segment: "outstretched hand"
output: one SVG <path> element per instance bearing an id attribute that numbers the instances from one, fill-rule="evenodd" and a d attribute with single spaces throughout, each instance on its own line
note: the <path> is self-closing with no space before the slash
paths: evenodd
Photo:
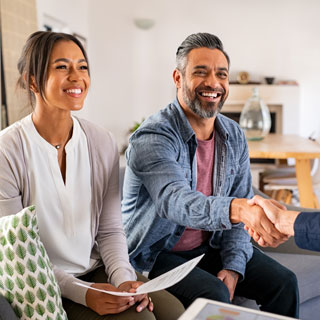
<path id="1" fill-rule="evenodd" d="M 260 196 L 256 195 L 252 199 L 248 200 L 248 204 L 253 206 L 258 205 L 263 209 L 266 215 L 274 225 L 278 231 L 287 237 L 294 235 L 294 222 L 299 212 L 291 211 L 286 211 L 286 207 L 276 201 L 272 199 L 265 199 Z M 259 245 L 264 246 L 268 245 L 266 240 L 262 234 L 261 234 L 255 229 L 247 225 L 245 227 L 249 234 Z"/>
<path id="2" fill-rule="evenodd" d="M 230 219 L 232 223 L 237 223 L 242 222 L 249 228 L 255 231 L 258 235 L 264 239 L 265 245 L 275 247 L 287 240 L 287 236 L 278 231 L 274 225 L 267 216 L 264 211 L 259 205 L 249 204 L 247 199 L 234 199 L 231 203 Z"/>

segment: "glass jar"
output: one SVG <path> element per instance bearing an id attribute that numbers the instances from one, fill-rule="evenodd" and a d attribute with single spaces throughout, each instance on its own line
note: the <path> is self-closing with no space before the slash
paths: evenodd
<path id="1" fill-rule="evenodd" d="M 241 127 L 244 131 L 247 139 L 250 140 L 261 140 L 269 133 L 271 125 L 271 119 L 269 110 L 267 106 L 264 102 L 259 96 L 259 92 L 258 88 L 254 87 L 252 95 L 246 102 L 242 110 L 239 123 Z"/>

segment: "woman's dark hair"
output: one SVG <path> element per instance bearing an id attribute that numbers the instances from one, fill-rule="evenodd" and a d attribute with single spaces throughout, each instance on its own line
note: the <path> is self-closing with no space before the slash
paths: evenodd
<path id="1" fill-rule="evenodd" d="M 184 75 L 186 69 L 187 61 L 187 57 L 189 53 L 192 49 L 199 48 L 203 48 L 203 47 L 211 49 L 217 49 L 221 51 L 225 56 L 229 66 L 230 64 L 230 60 L 228 54 L 224 50 L 223 45 L 220 39 L 216 36 L 212 34 L 208 33 L 195 33 L 197 34 L 192 34 L 187 37 L 181 44 L 178 48 L 176 54 L 176 59 L 177 69 L 181 71 Z"/>
<path id="2" fill-rule="evenodd" d="M 30 103 L 32 106 L 35 99 L 34 94 L 31 89 L 31 84 L 36 87 L 42 98 L 44 98 L 44 91 L 47 79 L 47 74 L 50 56 L 54 45 L 59 41 L 73 41 L 81 50 L 87 63 L 88 63 L 88 58 L 85 50 L 81 42 L 74 36 L 70 34 L 60 33 L 45 31 L 37 31 L 29 36 L 24 46 L 17 65 L 20 76 L 16 86 L 27 90 Z M 89 64 L 88 66 L 88 73 L 89 71 Z"/>

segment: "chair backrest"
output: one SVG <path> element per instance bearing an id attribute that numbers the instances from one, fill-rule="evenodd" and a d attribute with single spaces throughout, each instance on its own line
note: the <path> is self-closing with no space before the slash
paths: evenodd
<path id="1" fill-rule="evenodd" d="M 316 159 L 314 159 L 312 169 L 311 171 L 312 181 L 314 185 L 319 184 L 320 184 L 320 159 L 318 158 Z M 319 144 L 320 144 L 320 137 L 319 137 L 313 142 Z"/>

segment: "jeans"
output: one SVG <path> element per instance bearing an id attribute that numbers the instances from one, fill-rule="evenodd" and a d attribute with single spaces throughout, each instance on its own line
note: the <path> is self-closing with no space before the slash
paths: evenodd
<path id="1" fill-rule="evenodd" d="M 253 256 L 247 264 L 244 279 L 239 281 L 236 287 L 235 295 L 251 299 L 256 301 L 262 311 L 299 318 L 299 295 L 297 281 L 295 274 L 271 258 L 262 253 L 259 249 L 254 248 Z M 183 279 L 175 285 L 167 289 L 181 301 L 186 308 L 197 298 L 201 297 L 228 303 L 230 303 L 229 291 L 223 282 L 216 277 L 217 273 L 222 270 L 222 264 L 218 248 L 214 249 L 207 245 L 203 245 L 199 247 L 189 251 L 172 252 L 164 251 L 160 253 L 149 275 L 150 280 L 191 259 L 204 253 L 205 255 L 196 267 Z"/>

